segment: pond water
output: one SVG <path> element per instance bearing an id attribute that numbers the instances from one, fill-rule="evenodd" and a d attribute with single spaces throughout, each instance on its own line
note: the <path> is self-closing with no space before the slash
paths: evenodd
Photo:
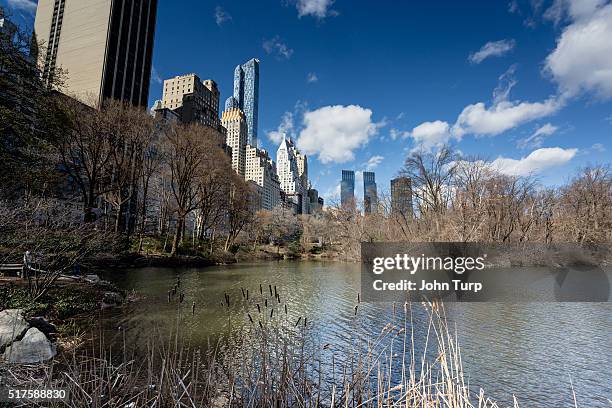
<path id="1" fill-rule="evenodd" d="M 338 351 L 354 343 L 355 338 L 376 336 L 389 323 L 401 318 L 401 307 L 388 303 L 361 303 L 355 313 L 360 284 L 360 268 L 355 264 L 308 262 L 267 262 L 203 268 L 142 268 L 124 271 L 109 271 L 102 276 L 124 289 L 135 290 L 143 299 L 122 310 L 118 317 L 114 311 L 107 316 L 109 331 L 119 325 L 134 339 L 156 327 L 170 326 L 181 309 L 184 330 L 192 344 L 206 346 L 209 341 L 240 330 L 249 323 L 244 307 L 243 291 L 249 290 L 251 302 L 275 286 L 282 301 L 276 305 L 276 318 L 292 321 L 308 319 L 308 335 L 321 344 L 329 344 Z M 466 378 L 474 391 L 483 388 L 488 396 L 501 403 L 511 405 L 514 393 L 522 407 L 552 407 L 573 406 L 570 378 L 574 388 L 579 407 L 608 407 L 612 394 L 612 303 L 552 303 L 450 303 L 445 306 L 449 325 L 457 331 Z M 429 321 L 423 306 L 415 305 L 413 315 L 416 337 L 425 338 Z M 184 296 L 184 303 L 168 302 L 168 292 L 177 282 L 178 276 Z M 226 293 L 230 300 L 230 307 L 223 306 Z M 195 301 L 195 314 L 191 309 Z"/>

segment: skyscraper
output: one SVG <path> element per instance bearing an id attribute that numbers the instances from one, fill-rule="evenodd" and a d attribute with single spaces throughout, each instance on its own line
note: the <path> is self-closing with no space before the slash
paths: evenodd
<path id="1" fill-rule="evenodd" d="M 238 107 L 245 113 L 248 129 L 248 143 L 252 146 L 257 146 L 258 122 L 259 81 L 259 59 L 251 59 L 245 63 L 236 67 L 234 73 L 234 85 L 233 96 L 226 101 L 226 108 L 229 106 L 233 107 L 237 103 Z"/>
<path id="2" fill-rule="evenodd" d="M 341 193 L 341 206 L 346 209 L 354 207 L 355 203 L 354 191 L 355 187 L 355 175 L 354 171 L 350 170 L 342 170 Z"/>
<path id="3" fill-rule="evenodd" d="M 244 176 L 245 174 L 246 152 L 247 142 L 247 127 L 244 114 L 239 108 L 232 108 L 222 113 L 222 125 L 227 129 L 226 144 L 231 148 L 232 156 L 232 167 L 239 175 Z"/>
<path id="4" fill-rule="evenodd" d="M 43 78 L 49 81 L 53 79 L 57 69 L 61 68 L 66 74 L 64 87 L 67 94 L 74 96 L 86 103 L 93 105 L 105 98 L 125 100 L 136 106 L 146 106 L 148 102 L 150 76 L 157 7 L 157 0 L 114 1 L 110 0 L 39 0 L 35 20 L 35 33 L 39 41 L 43 41 L 47 49 L 41 50 L 44 57 L 41 68 Z"/>
<path id="5" fill-rule="evenodd" d="M 297 149 L 291 139 L 284 138 L 277 151 L 277 172 L 280 183 L 281 190 L 295 203 L 300 214 L 304 212 L 304 201 L 307 200 L 305 192 L 306 187 L 302 184 L 303 180 L 302 174 L 300 171 L 299 156 L 303 157 Z M 302 162 L 302 166 L 304 166 L 306 162 Z M 302 170 L 306 169 L 302 167 Z"/>
<path id="6" fill-rule="evenodd" d="M 411 217 L 413 213 L 412 201 L 411 182 L 410 178 L 402 176 L 391 180 L 391 206 L 392 214 L 400 215 L 404 217 Z"/>
<path id="7" fill-rule="evenodd" d="M 373 172 L 363 171 L 364 195 L 364 212 L 369 215 L 373 210 L 376 211 L 377 203 L 377 189 L 375 179 L 375 173 Z"/>

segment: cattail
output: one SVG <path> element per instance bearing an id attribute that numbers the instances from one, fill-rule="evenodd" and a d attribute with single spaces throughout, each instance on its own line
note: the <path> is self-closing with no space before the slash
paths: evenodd
<path id="1" fill-rule="evenodd" d="M 358 293 L 357 296 L 357 302 L 359 305 L 360 301 L 360 293 Z"/>
<path id="2" fill-rule="evenodd" d="M 354 315 L 356 316 L 358 308 L 358 305 L 355 305 L 354 310 Z"/>
<path id="3" fill-rule="evenodd" d="M 251 315 L 249 313 L 248 315 L 249 319 L 252 325 L 254 322 Z"/>
<path id="4" fill-rule="evenodd" d="M 302 317 L 300 316 L 297 321 L 295 325 L 295 327 L 297 327 L 301 321 Z"/>
<path id="5" fill-rule="evenodd" d="M 246 299 L 248 302 L 249 298 L 249 291 L 247 288 L 246 293 Z"/>
<path id="6" fill-rule="evenodd" d="M 168 292 L 168 303 L 172 302 L 171 301 L 172 292 L 170 289 Z"/>
<path id="7" fill-rule="evenodd" d="M 259 304 L 255 305 L 257 306 L 258 312 L 259 313 L 261 313 L 261 309 Z"/>
<path id="8" fill-rule="evenodd" d="M 263 328 L 263 326 L 261 322 L 261 321 L 258 321 L 260 328 L 264 329 Z"/>
<path id="9" fill-rule="evenodd" d="M 307 323 L 307 317 L 305 317 L 304 320 L 304 326 L 306 329 Z"/>
<path id="10" fill-rule="evenodd" d="M 260 285 L 260 294 L 264 295 L 263 294 L 263 288 L 261 283 Z"/>
<path id="11" fill-rule="evenodd" d="M 196 303 L 194 302 L 192 302 L 192 315 L 196 314 L 195 313 L 195 309 Z"/>
<path id="12" fill-rule="evenodd" d="M 179 303 L 183 303 L 184 299 L 184 293 L 180 293 L 179 298 Z"/>
<path id="13" fill-rule="evenodd" d="M 244 288 L 241 288 L 242 296 L 244 299 L 245 297 L 245 292 Z"/>
<path id="14" fill-rule="evenodd" d="M 287 305 L 285 304 L 284 306 L 285 314 L 287 314 Z"/>
<path id="15" fill-rule="evenodd" d="M 275 297 L 278 297 L 278 294 L 276 285 L 274 285 L 274 293 Z"/>
<path id="16" fill-rule="evenodd" d="M 272 319 L 273 318 L 274 310 L 275 309 L 271 309 L 270 315 L 270 319 Z"/>
<path id="17" fill-rule="evenodd" d="M 270 284 L 269 286 L 270 296 L 273 296 L 272 289 L 272 285 Z"/>
<path id="18" fill-rule="evenodd" d="M 265 305 L 266 309 L 268 307 L 268 303 L 267 299 L 264 300 Z"/>

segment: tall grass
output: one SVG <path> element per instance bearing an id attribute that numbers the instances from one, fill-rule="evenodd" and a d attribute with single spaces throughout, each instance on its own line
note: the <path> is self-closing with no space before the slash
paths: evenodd
<path id="1" fill-rule="evenodd" d="M 248 324 L 234 336 L 229 336 L 203 349 L 190 347 L 178 318 L 170 334 L 155 332 L 140 349 L 131 345 L 124 335 L 119 345 L 108 346 L 102 336 L 85 347 L 66 353 L 57 361 L 43 366 L 27 368 L 4 367 L 1 375 L 15 385 L 32 387 L 33 382 L 43 386 L 63 387 L 69 389 L 71 407 L 351 407 L 490 408 L 499 407 L 482 391 L 474 394 L 466 382 L 457 335 L 449 328 L 441 305 L 425 304 L 428 314 L 427 330 L 422 344 L 417 344 L 412 317 L 412 303 L 406 303 L 398 323 L 388 324 L 374 337 L 364 340 L 363 345 L 350 350 L 334 349 L 334 353 L 325 353 L 333 344 L 319 345 L 308 332 L 314 323 L 301 316 L 296 322 L 280 304 L 280 296 L 276 293 L 269 298 L 270 306 L 254 299 L 240 301 Z M 30 402 L 23 406 L 49 406 L 41 403 Z M 229 309 L 229 296 L 225 295 L 225 308 Z M 277 300 L 276 307 L 272 312 L 272 302 Z"/>

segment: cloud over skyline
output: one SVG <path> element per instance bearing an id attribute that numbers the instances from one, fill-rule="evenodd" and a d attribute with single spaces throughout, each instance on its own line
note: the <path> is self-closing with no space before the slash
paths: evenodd
<path id="1" fill-rule="evenodd" d="M 281 40 L 279 36 L 275 36 L 273 39 L 264 40 L 262 46 L 265 52 L 270 55 L 274 55 L 278 59 L 283 60 L 281 59 L 289 60 L 293 54 L 294 50 L 289 47 L 285 42 Z"/>
<path id="2" fill-rule="evenodd" d="M 331 163 L 343 163 L 354 160 L 354 151 L 368 143 L 371 137 L 378 133 L 378 129 L 382 125 L 372 121 L 372 110 L 356 105 L 335 105 L 322 107 L 313 111 L 304 112 L 303 128 L 299 134 L 297 141 L 297 147 L 306 155 L 316 155 L 319 161 L 324 164 Z"/>
<path id="3" fill-rule="evenodd" d="M 515 40 L 511 39 L 505 39 L 503 40 L 488 42 L 482 46 L 479 50 L 469 55 L 468 59 L 471 63 L 475 64 L 479 64 L 488 58 L 493 57 L 497 57 L 502 56 L 508 53 L 513 50 L 516 44 Z"/>
<path id="4" fill-rule="evenodd" d="M 566 149 L 557 147 L 551 148 L 543 148 L 535 150 L 528 155 L 519 159 L 506 158 L 501 156 L 490 163 L 491 168 L 503 174 L 511 176 L 525 176 L 539 173 L 545 170 L 563 165 L 575 157 L 578 150 L 574 148 Z"/>

